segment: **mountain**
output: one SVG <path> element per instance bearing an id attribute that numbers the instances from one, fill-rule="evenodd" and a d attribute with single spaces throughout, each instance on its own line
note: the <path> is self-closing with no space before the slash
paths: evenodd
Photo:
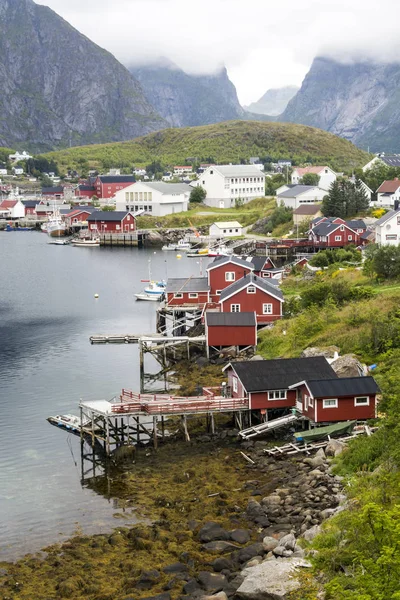
<path id="1" fill-rule="evenodd" d="M 165 123 L 145 98 L 139 82 L 108 52 L 87 39 L 49 8 L 35 4 L 32 0 L 0 0 L 0 78 L 1 84 L 0 107 L 0 145 L 24 148 L 34 151 L 79 144 L 129 139 L 162 128 Z"/>
<path id="2" fill-rule="evenodd" d="M 348 141 L 321 130 L 305 126 L 288 123 L 247 121 L 230 121 L 211 125 L 186 128 L 167 129 L 127 142 L 71 148 L 62 151 L 49 153 L 45 156 L 57 162 L 63 173 L 68 165 L 75 166 L 79 172 L 80 161 L 87 160 L 91 168 L 103 169 L 113 167 L 135 165 L 144 166 L 158 160 L 165 167 L 184 163 L 185 159 L 194 158 L 199 162 L 237 163 L 252 156 L 279 158 L 290 158 L 298 164 L 309 162 L 316 164 L 328 164 L 339 171 L 366 164 L 371 157 Z"/>
<path id="3" fill-rule="evenodd" d="M 289 102 L 295 95 L 298 91 L 300 87 L 292 85 L 294 86 L 287 86 L 280 88 L 270 89 L 256 102 L 254 102 L 249 105 L 244 107 L 244 109 L 253 113 L 274 116 L 280 115 L 286 108 Z"/>
<path id="4" fill-rule="evenodd" d="M 235 87 L 229 79 L 226 69 L 222 68 L 217 73 L 209 75 L 191 75 L 186 73 L 176 65 L 167 59 L 163 58 L 154 64 L 140 67 L 131 67 L 130 70 L 133 75 L 141 84 L 148 100 L 160 114 L 172 127 L 192 126 L 210 124 L 223 121 L 241 118 L 244 112 L 239 103 Z"/>
<path id="5" fill-rule="evenodd" d="M 343 137 L 360 146 L 375 151 L 400 152 L 400 64 L 380 64 L 365 62 L 343 64 L 328 58 L 318 57 L 314 61 L 298 93 L 290 102 L 280 118 L 285 121 L 305 124 L 321 128 Z"/>

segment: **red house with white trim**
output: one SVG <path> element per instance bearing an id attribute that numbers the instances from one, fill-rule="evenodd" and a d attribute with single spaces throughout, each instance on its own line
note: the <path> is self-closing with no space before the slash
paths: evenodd
<path id="1" fill-rule="evenodd" d="M 225 257 L 215 259 L 207 268 L 208 283 L 210 287 L 210 301 L 217 302 L 219 301 L 222 291 L 233 283 L 241 279 L 245 275 L 249 275 L 254 269 L 253 263 L 247 260 L 236 257 Z"/>
<path id="2" fill-rule="evenodd" d="M 221 312 L 256 312 L 257 324 L 262 324 L 275 321 L 282 318 L 283 294 L 277 285 L 273 285 L 271 281 L 258 277 L 251 273 L 247 276 L 243 277 L 224 289 L 219 296 L 219 302 L 221 306 Z"/>
<path id="3" fill-rule="evenodd" d="M 136 178 L 132 175 L 127 175 L 109 176 L 99 175 L 95 180 L 93 186 L 95 190 L 94 194 L 99 198 L 112 198 L 115 193 L 129 186 L 136 182 Z"/>
<path id="4" fill-rule="evenodd" d="M 309 239 L 319 245 L 332 248 L 337 247 L 343 247 L 347 245 L 359 245 L 361 242 L 361 235 L 366 231 L 366 224 L 361 220 L 344 221 L 342 218 L 329 218 L 323 217 L 315 220 L 309 232 Z"/>
<path id="5" fill-rule="evenodd" d="M 87 222 L 88 217 L 97 210 L 92 207 L 83 206 L 81 207 L 77 207 L 73 209 L 68 213 L 64 216 L 64 220 L 67 226 L 67 227 L 71 227 L 81 225 Z"/>
<path id="6" fill-rule="evenodd" d="M 373 377 L 363 377 L 340 378 L 321 380 L 303 380 L 289 386 L 289 390 L 296 392 L 296 409 L 314 423 L 337 422 L 351 420 L 364 420 L 376 418 L 377 395 L 381 391 Z"/>
<path id="7" fill-rule="evenodd" d="M 232 346 L 241 347 L 257 346 L 257 321 L 255 312 L 229 313 L 225 313 L 210 311 L 205 312 L 205 332 L 208 347 L 219 349 Z"/>
<path id="8" fill-rule="evenodd" d="M 255 256 L 247 259 L 253 264 L 254 268 L 254 274 L 262 278 L 281 280 L 283 276 L 285 270 L 283 267 L 277 268 L 274 263 L 270 257 Z"/>
<path id="9" fill-rule="evenodd" d="M 83 184 L 79 184 L 75 189 L 74 194 L 76 198 L 83 198 L 87 201 L 93 198 L 96 194 L 96 189 L 94 186 L 90 185 Z"/>
<path id="10" fill-rule="evenodd" d="M 97 231 L 100 233 L 134 233 L 136 230 L 136 219 L 133 213 L 124 211 L 97 211 L 99 210 L 93 212 L 87 217 L 88 227 L 91 231 Z"/>
<path id="11" fill-rule="evenodd" d="M 168 306 L 195 305 L 202 307 L 209 301 L 209 287 L 207 278 L 191 278 L 176 278 L 168 279 L 165 293 Z"/>

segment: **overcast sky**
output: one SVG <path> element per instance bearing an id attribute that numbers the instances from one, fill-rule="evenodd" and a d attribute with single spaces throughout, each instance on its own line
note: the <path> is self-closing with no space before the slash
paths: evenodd
<path id="1" fill-rule="evenodd" d="M 343 61 L 360 60 L 400 60 L 399 5 L 398 0 L 299 0 L 204 0 L 197 2 L 186 0 L 36 0 L 41 4 L 48 5 L 93 41 L 110 51 L 125 65 L 148 62 L 160 56 L 168 57 L 186 71 L 193 73 L 210 73 L 225 63 L 231 79 L 236 86 L 241 104 L 247 104 L 258 99 L 267 89 L 292 84 L 300 85 L 315 56 L 323 54 Z"/>

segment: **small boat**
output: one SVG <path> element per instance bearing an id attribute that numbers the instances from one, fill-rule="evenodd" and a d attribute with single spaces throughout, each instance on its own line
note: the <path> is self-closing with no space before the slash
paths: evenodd
<path id="1" fill-rule="evenodd" d="M 68 245 L 70 244 L 70 240 L 69 239 L 55 238 L 48 242 L 48 244 L 55 245 Z"/>
<path id="2" fill-rule="evenodd" d="M 185 239 L 181 239 L 176 243 L 170 243 L 162 247 L 163 252 L 164 251 L 190 251 L 192 247 L 190 243 L 190 242 Z"/>
<path id="3" fill-rule="evenodd" d="M 328 437 L 334 437 L 351 433 L 356 425 L 356 420 L 352 421 L 349 421 L 337 423 L 330 425 L 322 427 L 316 427 L 312 429 L 299 432 L 295 433 L 294 436 L 297 442 L 309 443 L 328 438 Z"/>
<path id="4" fill-rule="evenodd" d="M 49 416 L 46 420 L 53 425 L 76 434 L 80 434 L 81 421 L 80 417 L 69 414 L 64 415 Z M 87 427 L 91 426 L 91 419 L 86 417 L 82 421 L 82 426 Z"/>
<path id="5" fill-rule="evenodd" d="M 229 256 L 233 254 L 233 249 L 226 246 L 227 245 L 222 245 L 212 248 L 210 248 L 208 252 L 208 257 Z"/>
<path id="6" fill-rule="evenodd" d="M 44 223 L 42 223 L 41 227 L 41 231 L 45 233 L 47 233 L 48 229 L 48 223 L 46 222 Z"/>
<path id="7" fill-rule="evenodd" d="M 6 227 L 5 231 L 9 232 L 14 231 L 30 231 L 34 230 L 34 227 L 26 227 L 14 226 L 10 224 L 7 224 Z"/>
<path id="8" fill-rule="evenodd" d="M 149 279 L 140 281 L 149 283 L 142 293 L 134 294 L 137 300 L 150 301 L 161 301 L 164 297 L 166 286 L 166 282 L 162 280 L 163 281 L 153 281 L 151 275 L 151 258 L 148 262 L 149 274 Z"/>
<path id="9" fill-rule="evenodd" d="M 165 294 L 156 295 L 158 294 L 150 294 L 143 292 L 141 293 L 134 294 L 135 298 L 136 296 L 136 300 L 143 301 L 159 302 L 163 299 L 164 295 Z"/>
<path id="10" fill-rule="evenodd" d="M 161 281 L 158 282 L 150 281 L 148 286 L 144 289 L 144 293 L 154 295 L 161 295 L 165 293 L 166 283 L 167 282 Z"/>
<path id="11" fill-rule="evenodd" d="M 92 237 L 90 238 L 79 238 L 72 240 L 72 245 L 78 247 L 96 247 L 100 246 L 100 238 L 98 237 Z"/>
<path id="12" fill-rule="evenodd" d="M 195 250 L 187 253 L 187 257 L 192 258 L 196 258 L 200 256 L 208 256 L 209 250 L 208 248 L 200 248 L 202 249 Z"/>

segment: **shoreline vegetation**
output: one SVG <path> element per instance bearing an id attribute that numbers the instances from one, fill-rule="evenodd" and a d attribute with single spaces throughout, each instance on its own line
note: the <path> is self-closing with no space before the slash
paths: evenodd
<path id="1" fill-rule="evenodd" d="M 309 458 L 266 458 L 263 449 L 269 443 L 276 446 L 278 438 L 238 444 L 231 424 L 225 422 L 215 439 L 195 429 L 192 443 L 170 440 L 157 451 L 139 449 L 132 465 L 132 455 L 125 463 L 110 468 L 105 476 L 93 480 L 92 488 L 152 523 L 125 528 L 122 518 L 112 534 L 74 537 L 64 544 L 47 547 L 45 557 L 28 556 L 14 563 L 0 563 L 0 600 L 52 600 L 58 598 L 98 600 L 123 600 L 196 598 L 220 589 L 233 598 L 244 566 L 261 569 L 266 562 L 271 565 L 280 562 L 265 540 L 272 537 L 277 541 L 293 530 L 296 538 L 291 554 L 279 556 L 303 556 L 313 564 L 313 569 L 301 569 L 297 588 L 287 592 L 286 600 L 398 600 L 400 559 L 395 549 L 400 541 L 400 441 L 399 409 L 400 397 L 400 313 L 399 309 L 400 285 L 396 278 L 378 276 L 371 257 L 363 269 L 338 263 L 315 273 L 294 271 L 282 284 L 286 300 L 286 317 L 260 334 L 257 352 L 264 358 L 299 356 L 306 347 L 338 346 L 342 354 L 355 354 L 362 363 L 375 366 L 373 373 L 382 391 L 379 428 L 373 436 L 357 439 L 330 466 L 322 455 Z M 218 364 L 203 368 L 181 365 L 176 371 L 176 383 L 189 382 L 184 393 L 191 393 L 194 385 L 221 379 Z M 321 533 L 311 542 L 298 543 L 298 537 L 309 525 Z M 205 543 L 203 528 L 210 523 L 217 523 L 218 536 Z M 344 499 L 342 488 L 349 499 L 340 513 L 328 519 Z M 237 546 L 219 554 L 213 553 L 222 542 Z M 253 466 L 239 454 L 242 450 L 255 461 Z"/>

